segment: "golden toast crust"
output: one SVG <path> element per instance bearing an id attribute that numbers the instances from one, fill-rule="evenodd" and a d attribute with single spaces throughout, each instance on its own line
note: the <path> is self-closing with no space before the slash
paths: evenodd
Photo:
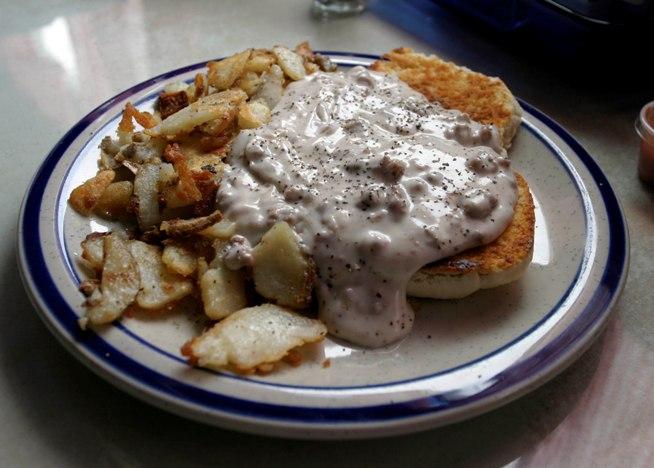
<path id="1" fill-rule="evenodd" d="M 384 55 L 382 60 L 375 61 L 370 68 L 376 71 L 396 74 L 400 79 L 432 101 L 436 101 L 448 109 L 456 109 L 466 113 L 474 120 L 486 124 L 493 124 L 498 128 L 504 147 L 508 148 L 520 122 L 521 108 L 507 87 L 499 78 L 487 76 L 443 60 L 434 55 L 428 56 L 414 52 L 409 48 L 398 48 Z"/>
<path id="2" fill-rule="evenodd" d="M 392 51 L 371 65 L 372 70 L 396 74 L 400 79 L 432 101 L 438 102 L 446 108 L 465 112 L 475 121 L 496 126 L 500 132 L 504 148 L 508 148 L 519 125 L 522 112 L 519 105 L 507 87 L 499 78 L 489 77 L 436 57 L 415 53 L 411 48 L 400 48 Z M 518 196 L 513 219 L 505 231 L 493 242 L 461 253 L 424 267 L 423 272 L 435 275 L 461 275 L 472 272 L 482 275 L 507 270 L 521 263 L 532 252 L 535 220 L 533 200 L 527 183 L 521 175 L 516 173 Z"/>
<path id="3" fill-rule="evenodd" d="M 531 254 L 533 244 L 535 224 L 534 203 L 526 181 L 519 173 L 515 173 L 518 190 L 518 197 L 515 208 L 514 217 L 504 232 L 494 241 L 488 244 L 474 248 L 432 264 L 426 266 L 422 269 L 435 275 L 459 275 L 472 271 L 476 271 L 480 274 L 488 274 L 498 271 L 505 270 L 520 263 L 526 256 Z"/>

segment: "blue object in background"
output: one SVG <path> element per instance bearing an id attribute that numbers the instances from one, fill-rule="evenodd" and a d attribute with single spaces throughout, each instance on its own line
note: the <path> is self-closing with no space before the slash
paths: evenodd
<path id="1" fill-rule="evenodd" d="M 550 26 L 561 23 L 558 27 L 575 25 L 579 28 L 588 30 L 613 29 L 623 27 L 645 25 L 649 19 L 651 27 L 654 13 L 652 0 L 433 0 L 436 2 L 466 14 L 472 16 L 499 31 L 509 31 L 518 29 L 525 26 Z M 565 22 L 566 18 L 573 22 Z"/>
<path id="2" fill-rule="evenodd" d="M 648 37 L 654 29 L 654 0 L 534 0 L 370 0 L 369 10 L 390 23 L 414 35 L 438 50 L 448 50 L 451 58 L 470 63 L 479 61 L 473 54 L 483 55 L 487 44 L 499 45 L 503 52 L 498 59 L 521 63 L 524 67 L 576 81 L 581 86 L 614 89 L 618 85 L 632 89 L 652 86 L 651 76 L 637 69 L 642 62 L 643 47 L 652 42 Z M 473 42 L 474 47 L 457 48 L 456 41 Z M 458 50 L 465 52 L 469 57 L 457 57 Z"/>
<path id="3" fill-rule="evenodd" d="M 434 0 L 436 2 L 471 16 L 497 30 L 502 31 L 510 31 L 515 30 L 525 25 L 528 17 L 527 12 L 528 8 L 525 2 L 520 0 L 468 0 Z"/>

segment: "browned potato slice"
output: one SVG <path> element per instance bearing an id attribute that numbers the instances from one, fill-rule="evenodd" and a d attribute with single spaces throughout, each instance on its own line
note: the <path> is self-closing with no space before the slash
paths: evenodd
<path id="1" fill-rule="evenodd" d="M 220 221 L 199 232 L 199 234 L 205 237 L 212 239 L 228 239 L 232 237 L 235 233 L 236 229 L 236 225 L 232 221 L 225 219 L 221 219 Z"/>
<path id="2" fill-rule="evenodd" d="M 234 55 L 217 62 L 210 62 L 207 64 L 208 72 L 208 80 L 210 85 L 221 91 L 230 87 L 243 73 L 247 62 L 251 54 L 251 49 Z"/>
<path id="3" fill-rule="evenodd" d="M 139 166 L 134 182 L 133 192 L 136 203 L 134 204 L 136 211 L 137 218 L 140 228 L 145 231 L 150 229 L 159 223 L 161 218 L 159 205 L 158 192 L 160 169 L 160 165 L 148 163 Z"/>
<path id="4" fill-rule="evenodd" d="M 174 185 L 179 181 L 179 177 L 174 169 L 173 165 L 169 163 L 161 163 L 159 166 L 158 184 L 157 182 L 158 191 L 162 191 L 166 188 Z"/>
<path id="5" fill-rule="evenodd" d="M 200 232 L 221 220 L 223 214 L 217 210 L 206 216 L 188 219 L 178 219 L 163 221 L 160 226 L 160 231 L 164 232 L 172 237 L 181 237 Z"/>
<path id="6" fill-rule="evenodd" d="M 217 320 L 226 317 L 234 312 L 247 306 L 247 299 L 245 291 L 245 280 L 242 272 L 229 270 L 220 262 L 212 262 L 212 266 L 200 277 L 200 289 L 205 313 L 209 318 Z"/>
<path id="7" fill-rule="evenodd" d="M 252 100 L 259 100 L 263 102 L 272 110 L 281 98 L 283 91 L 284 75 L 281 69 L 278 65 L 274 64 L 270 69 L 262 75 L 263 84 L 257 93 L 253 96 Z"/>
<path id="8" fill-rule="evenodd" d="M 313 52 L 308 42 L 305 41 L 297 45 L 294 51 L 304 59 L 304 67 L 308 75 L 309 74 L 322 70 L 331 72 L 336 70 L 336 66 L 326 57 Z"/>
<path id="9" fill-rule="evenodd" d="M 164 152 L 165 159 L 172 162 L 175 172 L 175 176 L 177 180 L 174 186 L 169 185 L 161 187 L 164 183 L 169 183 L 173 179 L 168 176 L 162 178 L 160 173 L 159 180 L 162 194 L 166 208 L 177 208 L 191 205 L 202 200 L 203 195 L 197 185 L 193 172 L 189 166 L 187 157 L 180 147 L 177 143 L 172 143 L 167 146 Z M 167 166 L 161 165 L 162 168 Z"/>
<path id="10" fill-rule="evenodd" d="M 306 62 L 304 63 L 304 67 L 307 74 L 311 74 L 320 71 L 320 69 L 318 65 L 312 62 Z"/>
<path id="11" fill-rule="evenodd" d="M 165 92 L 160 94 L 157 105 L 162 119 L 164 119 L 177 112 L 189 104 L 189 99 L 185 89 L 174 92 Z"/>
<path id="12" fill-rule="evenodd" d="M 183 276 L 190 276 L 197 270 L 197 259 L 193 252 L 182 245 L 174 243 L 174 244 L 165 245 L 162 256 L 162 260 L 168 269 Z"/>
<path id="13" fill-rule="evenodd" d="M 274 46 L 272 51 L 276 58 L 277 62 L 284 72 L 290 79 L 295 81 L 301 79 L 306 76 L 303 59 L 298 54 L 283 46 Z"/>
<path id="14" fill-rule="evenodd" d="M 245 92 L 239 89 L 231 89 L 222 92 L 209 95 L 201 98 L 166 118 L 158 125 L 150 129 L 146 130 L 147 134 L 153 136 L 162 136 L 173 138 L 189 133 L 196 127 L 210 121 L 222 118 L 225 116 L 235 115 L 234 111 L 240 103 L 246 100 L 248 96 Z"/>
<path id="15" fill-rule="evenodd" d="M 276 59 L 269 51 L 263 49 L 253 50 L 249 59 L 246 63 L 244 70 L 246 72 L 252 72 L 260 74 L 269 70 L 271 66 L 275 63 Z"/>
<path id="16" fill-rule="evenodd" d="M 197 283 L 199 288 L 200 280 L 204 274 L 208 271 L 209 267 L 208 263 L 204 257 L 198 257 L 197 262 L 197 275 L 198 279 Z"/>
<path id="17" fill-rule="evenodd" d="M 271 115 L 270 109 L 268 107 L 264 102 L 257 100 L 253 101 L 242 103 L 238 114 L 238 126 L 242 129 L 247 129 L 260 127 L 270 121 Z"/>
<path id="18" fill-rule="evenodd" d="M 253 250 L 253 277 L 256 289 L 262 296 L 279 304 L 301 310 L 309 305 L 315 277 L 315 268 L 312 262 L 301 252 L 297 236 L 287 223 L 281 222 L 274 225 L 263 237 L 260 242 Z"/>
<path id="19" fill-rule="evenodd" d="M 199 73 L 195 77 L 194 82 L 185 89 L 189 102 L 191 103 L 196 101 L 200 98 L 207 95 L 209 86 L 207 75 Z"/>
<path id="20" fill-rule="evenodd" d="M 108 186 L 101 196 L 96 205 L 94 211 L 102 216 L 114 219 L 122 217 L 126 215 L 128 206 L 133 192 L 133 185 L 131 181 L 113 182 Z"/>
<path id="21" fill-rule="evenodd" d="M 102 170 L 93 177 L 74 189 L 71 193 L 68 201 L 75 210 L 79 213 L 86 216 L 90 215 L 107 187 L 112 183 L 116 173 L 112 170 Z"/>
<path id="22" fill-rule="evenodd" d="M 338 66 L 328 57 L 318 53 L 314 54 L 314 59 L 315 63 L 319 66 L 320 70 L 328 72 L 333 72 L 337 70 Z"/>
<path id="23" fill-rule="evenodd" d="M 160 309 L 173 302 L 191 293 L 193 289 L 193 283 L 182 276 L 168 270 L 162 260 L 160 249 L 156 246 L 139 241 L 131 241 L 129 245 L 131 253 L 137 264 L 141 280 L 141 287 L 136 297 L 136 302 L 141 308 L 153 310 Z"/>
<path id="24" fill-rule="evenodd" d="M 173 209 L 185 207 L 192 205 L 196 202 L 195 201 L 186 197 L 180 195 L 177 187 L 169 187 L 163 190 L 163 196 L 165 203 L 166 208 Z"/>
<path id="25" fill-rule="evenodd" d="M 111 234 L 103 237 L 104 262 L 100 287 L 93 292 L 86 302 L 86 316 L 80 320 L 80 327 L 85 328 L 88 322 L 95 325 L 108 323 L 118 318 L 122 313 L 134 300 L 140 288 L 140 277 L 137 264 L 130 252 L 127 241 L 115 234 Z"/>
<path id="26" fill-rule="evenodd" d="M 208 78 L 206 74 L 196 74 L 193 86 L 193 94 L 190 100 L 193 102 L 202 97 L 207 96 L 209 89 L 209 85 Z"/>
<path id="27" fill-rule="evenodd" d="M 247 72 L 236 82 L 236 86 L 244 91 L 250 96 L 254 95 L 260 88 L 262 86 L 263 82 L 262 78 L 254 72 Z"/>
<path id="28" fill-rule="evenodd" d="M 127 102 L 126 104 L 120 121 L 118 127 L 119 132 L 128 133 L 133 133 L 135 129 L 132 119 L 133 119 L 140 125 L 145 128 L 150 128 L 154 126 L 158 123 L 156 118 L 148 112 L 142 111 L 135 107 L 131 102 Z"/>
<path id="29" fill-rule="evenodd" d="M 208 136 L 219 137 L 228 133 L 233 127 L 233 125 L 236 121 L 238 113 L 238 106 L 233 106 L 218 118 L 205 123 L 197 127 L 197 130 Z"/>
<path id="30" fill-rule="evenodd" d="M 294 52 L 301 56 L 303 58 L 309 60 L 309 59 L 313 59 L 314 54 L 312 50 L 308 41 L 303 41 L 303 42 L 295 46 Z"/>
<path id="31" fill-rule="evenodd" d="M 190 170 L 197 172 L 207 170 L 218 177 L 222 174 L 224 164 L 221 157 L 211 153 L 204 154 L 188 154 L 188 165 Z"/>
<path id="32" fill-rule="evenodd" d="M 293 349 L 304 344 L 321 341 L 327 333 L 326 327 L 320 321 L 302 316 L 284 308 L 271 304 L 265 304 L 260 306 L 241 309 L 215 325 L 209 330 L 185 345 L 182 349 L 182 353 L 189 357 L 190 362 L 206 368 L 219 369 L 230 366 L 241 372 L 249 372 L 260 366 L 277 362 L 283 358 Z"/>
<path id="33" fill-rule="evenodd" d="M 98 273 L 102 271 L 104 260 L 104 237 L 108 235 L 107 233 L 101 233 L 96 232 L 89 234 L 81 244 L 82 250 L 82 258 L 85 260 L 89 267 Z"/>

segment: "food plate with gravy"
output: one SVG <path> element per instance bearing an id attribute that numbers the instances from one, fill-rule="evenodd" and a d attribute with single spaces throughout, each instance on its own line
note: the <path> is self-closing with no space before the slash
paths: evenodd
<path id="1" fill-rule="evenodd" d="M 305 42 L 294 48 L 248 49 L 222 59 L 187 66 L 147 80 L 106 101 L 69 130 L 45 159 L 26 194 L 19 223 L 18 256 L 23 281 L 41 318 L 71 353 L 108 381 L 143 400 L 186 417 L 227 428 L 279 437 L 338 439 L 387 436 L 427 429 L 468 418 L 507 403 L 552 378 L 585 350 L 601 330 L 624 284 L 628 260 L 628 236 L 624 217 L 613 190 L 595 161 L 567 131 L 539 110 L 515 97 L 501 80 L 401 47 L 381 57 L 343 52 L 314 52 Z"/>

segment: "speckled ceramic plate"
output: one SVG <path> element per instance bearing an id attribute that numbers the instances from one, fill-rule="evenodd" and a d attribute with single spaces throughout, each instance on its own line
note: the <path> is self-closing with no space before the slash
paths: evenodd
<path id="1" fill-rule="evenodd" d="M 100 138 L 115 131 L 121 110 L 127 99 L 149 109 L 165 82 L 191 79 L 204 62 L 169 72 L 137 85 L 104 103 L 76 124 L 50 152 L 34 179 L 22 206 L 18 244 L 21 274 L 42 320 L 71 352 L 101 376 L 139 398 L 176 413 L 219 426 L 270 435 L 306 438 L 357 438 L 406 433 L 446 424 L 487 411 L 522 395 L 561 371 L 590 344 L 600 331 L 622 287 L 627 272 L 628 242 L 625 220 L 611 186 L 591 156 L 560 126 L 524 101 L 524 119 L 510 153 L 515 166 L 529 181 L 536 204 L 536 232 L 534 258 L 524 278 L 512 285 L 479 292 L 466 299 L 453 301 L 415 301 L 417 316 L 412 334 L 402 342 L 380 350 L 361 350 L 330 339 L 307 351 L 306 362 L 298 368 L 285 367 L 269 376 L 245 377 L 190 368 L 179 353 L 180 345 L 197 332 L 196 325 L 183 314 L 151 319 L 127 318 L 99 332 L 80 332 L 76 320 L 83 313 L 78 285 L 84 274 L 78 262 L 79 242 L 91 231 L 111 228 L 99 220 L 79 217 L 65 203 L 73 187 L 95 173 Z M 367 65 L 376 57 L 346 53 L 328 53 L 342 66 Z M 332 366 L 322 367 L 327 358 Z"/>

